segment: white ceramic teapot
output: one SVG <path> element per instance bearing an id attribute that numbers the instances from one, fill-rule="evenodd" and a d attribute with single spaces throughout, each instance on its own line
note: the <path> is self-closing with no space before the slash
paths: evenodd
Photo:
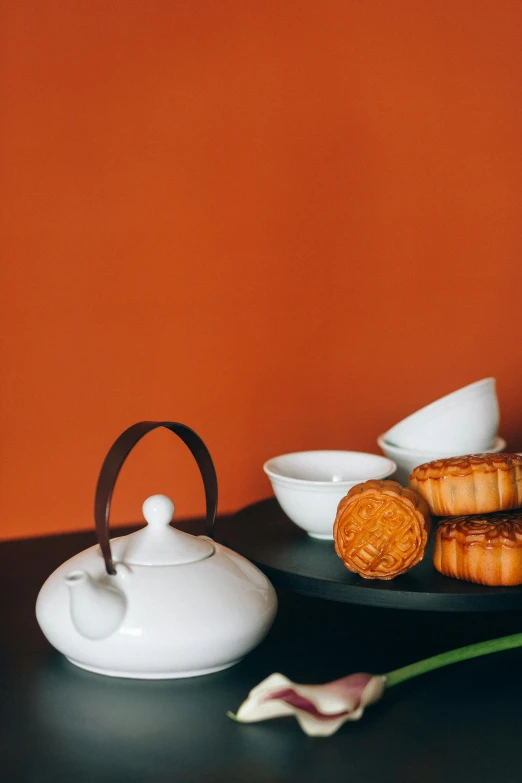
<path id="1" fill-rule="evenodd" d="M 141 422 L 127 429 L 116 441 L 107 454 L 99 476 L 95 500 L 95 519 L 99 546 L 93 546 L 64 563 L 47 579 L 38 596 L 36 607 L 37 619 L 46 638 L 74 664 L 90 671 L 111 676 L 150 679 L 180 678 L 201 675 L 227 668 L 237 662 L 263 639 L 271 626 L 277 610 L 276 594 L 268 579 L 249 561 L 211 538 L 217 507 L 217 481 L 214 466 L 206 446 L 193 430 L 177 422 Z M 159 494 L 148 498 L 142 507 L 148 526 L 127 536 L 109 540 L 109 514 L 113 489 L 121 467 L 132 448 L 145 434 L 159 427 L 165 427 L 181 437 L 196 458 L 205 486 L 208 536 L 192 536 L 169 526 L 175 508 L 169 498 Z"/>

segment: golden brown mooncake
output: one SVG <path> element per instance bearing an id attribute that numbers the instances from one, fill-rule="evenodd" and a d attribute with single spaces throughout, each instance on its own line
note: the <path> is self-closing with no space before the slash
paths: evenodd
<path id="1" fill-rule="evenodd" d="M 501 453 L 494 454 L 486 453 L 437 460 L 416 467 L 410 476 L 409 485 L 426 499 L 433 514 L 439 516 L 454 516 L 482 514 L 522 507 L 522 455 Z"/>
<path id="2" fill-rule="evenodd" d="M 423 558 L 431 526 L 431 519 L 427 503 L 418 493 L 391 480 L 370 480 L 353 487 L 339 503 L 333 531 L 336 552 L 347 569 L 367 579 L 389 580 L 409 570 Z"/>
<path id="3" fill-rule="evenodd" d="M 522 584 L 522 514 L 519 510 L 482 515 L 451 517 L 440 521 L 436 531 L 433 560 L 436 570 L 447 576 L 491 586 L 509 586 Z"/>

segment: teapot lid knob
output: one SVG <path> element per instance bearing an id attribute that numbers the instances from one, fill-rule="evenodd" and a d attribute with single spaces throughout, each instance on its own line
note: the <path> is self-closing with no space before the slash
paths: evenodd
<path id="1" fill-rule="evenodd" d="M 169 525 L 172 520 L 174 514 L 175 508 L 171 499 L 164 495 L 159 494 L 151 496 L 145 500 L 142 507 L 143 515 L 149 526 L 154 529 L 161 529 Z"/>

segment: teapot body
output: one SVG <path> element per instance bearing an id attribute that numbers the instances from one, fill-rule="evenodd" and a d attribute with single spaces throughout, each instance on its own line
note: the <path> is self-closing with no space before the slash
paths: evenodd
<path id="1" fill-rule="evenodd" d="M 257 567 L 225 546 L 201 537 L 213 546 L 212 554 L 199 561 L 180 565 L 133 565 L 118 560 L 119 544 L 126 539 L 113 539 L 111 543 L 115 558 L 116 574 L 108 577 L 99 545 L 91 547 L 60 566 L 46 581 L 39 594 L 36 607 L 37 620 L 48 641 L 74 664 L 90 671 L 111 676 L 150 679 L 180 678 L 201 675 L 227 668 L 241 659 L 262 640 L 272 625 L 277 609 L 277 598 L 271 583 Z M 104 616 L 116 627 L 103 626 Z"/>

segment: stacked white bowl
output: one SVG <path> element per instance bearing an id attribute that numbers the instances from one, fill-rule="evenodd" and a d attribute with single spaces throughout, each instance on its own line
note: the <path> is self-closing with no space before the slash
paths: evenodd
<path id="1" fill-rule="evenodd" d="M 397 463 L 397 471 L 394 478 L 404 485 L 408 484 L 409 475 L 416 466 L 437 459 L 474 453 L 499 452 L 506 450 L 506 442 L 498 436 L 499 410 L 495 378 L 486 378 L 457 390 L 424 407 L 401 421 L 379 437 L 377 443 L 387 457 Z"/>

